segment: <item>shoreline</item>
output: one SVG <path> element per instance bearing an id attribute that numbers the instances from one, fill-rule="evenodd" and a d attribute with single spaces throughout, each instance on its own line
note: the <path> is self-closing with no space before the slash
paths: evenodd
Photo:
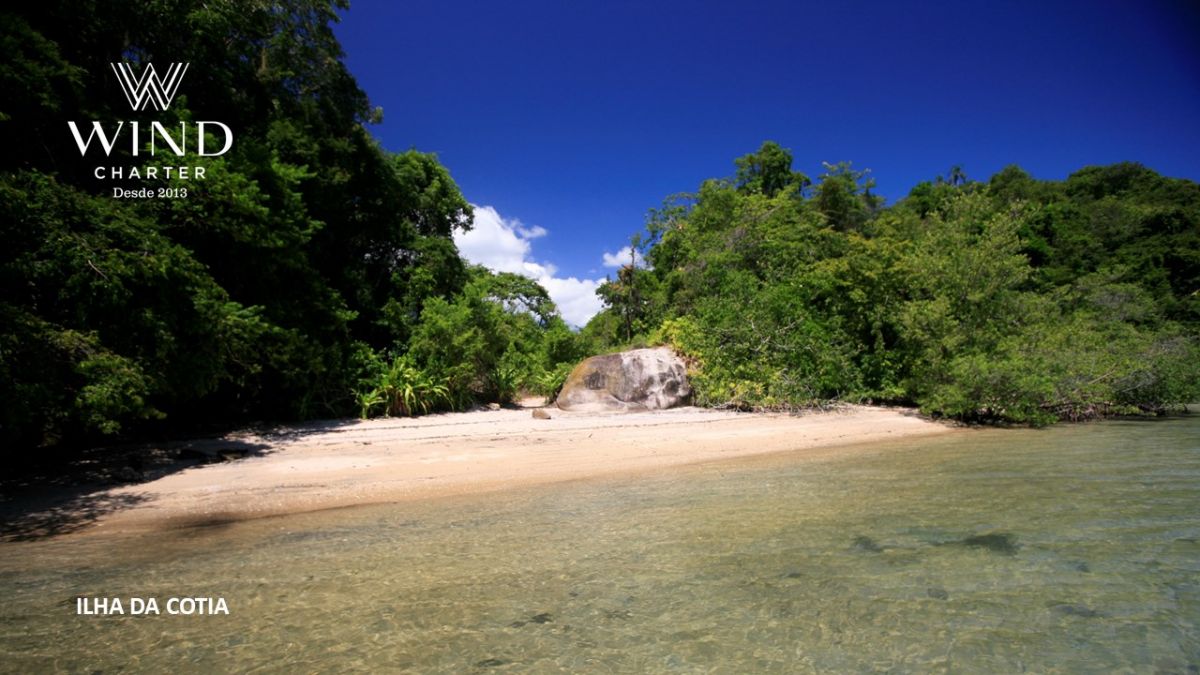
<path id="1" fill-rule="evenodd" d="M 584 479 L 638 474 L 656 470 L 793 451 L 799 461 L 836 458 L 864 452 L 871 444 L 897 439 L 939 435 L 962 430 L 952 424 L 927 420 L 910 409 L 844 405 L 832 410 L 796 414 L 717 411 L 692 407 L 637 413 L 570 413 L 547 407 L 552 419 L 534 419 L 530 408 L 487 410 L 403 418 L 335 421 L 256 432 L 237 432 L 213 439 L 172 444 L 178 452 L 210 458 L 210 463 L 175 468 L 153 480 L 100 489 L 87 497 L 109 508 L 59 505 L 57 517 L 71 518 L 70 509 L 87 510 L 89 518 L 74 528 L 38 533 L 31 526 L 26 535 L 8 540 L 167 530 L 347 507 L 489 493 L 500 490 Z M 46 515 L 26 512 L 34 523 Z"/>

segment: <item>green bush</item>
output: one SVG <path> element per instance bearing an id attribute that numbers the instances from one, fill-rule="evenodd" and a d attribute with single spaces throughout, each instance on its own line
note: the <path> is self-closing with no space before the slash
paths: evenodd
<path id="1" fill-rule="evenodd" d="M 423 415 L 435 410 L 449 406 L 451 400 L 446 379 L 431 374 L 415 366 L 410 358 L 406 355 L 393 358 L 386 368 L 380 370 L 370 387 L 357 392 L 357 401 L 360 407 L 360 414 L 364 419 L 377 413 L 388 416 L 408 416 Z"/>
<path id="2" fill-rule="evenodd" d="M 544 397 L 546 405 L 554 403 L 571 372 L 576 364 L 572 362 L 558 363 L 554 368 L 542 371 L 534 378 L 534 392 Z"/>
<path id="3" fill-rule="evenodd" d="M 503 363 L 497 365 L 489 374 L 487 379 L 489 388 L 488 396 L 501 405 L 510 405 L 515 401 L 521 385 L 523 373 L 517 366 Z"/>

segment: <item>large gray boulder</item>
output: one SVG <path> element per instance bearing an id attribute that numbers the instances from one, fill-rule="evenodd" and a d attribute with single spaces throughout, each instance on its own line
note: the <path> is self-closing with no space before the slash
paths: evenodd
<path id="1" fill-rule="evenodd" d="M 692 392 L 686 376 L 686 365 L 670 348 L 661 347 L 652 349 L 639 349 L 588 358 L 575 367 L 570 374 L 555 402 L 560 409 L 571 411 L 620 411 L 664 409 L 690 403 Z"/>

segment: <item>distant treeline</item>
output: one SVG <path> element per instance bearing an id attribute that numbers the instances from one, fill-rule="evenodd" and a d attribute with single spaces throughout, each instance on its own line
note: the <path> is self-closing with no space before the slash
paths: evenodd
<path id="1" fill-rule="evenodd" d="M 981 182 L 971 181 L 958 166 L 935 181 L 921 183 L 894 206 L 884 208 L 867 175 L 846 164 L 828 165 L 815 182 L 793 170 L 790 152 L 770 142 L 736 161 L 736 176 L 703 182 L 698 192 L 670 198 L 633 241 L 636 258 L 599 290 L 609 305 L 583 331 L 592 341 L 609 344 L 666 342 L 691 359 L 700 404 L 741 408 L 789 408 L 839 400 L 916 404 L 928 413 L 970 420 L 1037 424 L 1123 413 L 1159 414 L 1200 398 L 1200 186 L 1191 181 L 1167 178 L 1133 162 L 1079 170 L 1064 181 L 1037 181 L 1014 165 Z"/>
<path id="2" fill-rule="evenodd" d="M 51 0 L 0 11 L 0 144 L 0 445 L 27 448 L 186 432 L 250 422 L 350 415 L 411 414 L 512 400 L 521 390 L 552 395 L 574 362 L 589 354 L 637 343 L 670 343 L 691 359 L 699 403 L 744 408 L 796 407 L 843 399 L 917 403 L 930 412 L 964 418 L 1037 422 L 1129 411 L 1159 412 L 1197 396 L 1200 307 L 1200 188 L 1132 164 L 1085 169 L 1063 182 L 1039 182 L 1014 167 L 978 184 L 956 171 L 884 209 L 863 174 L 839 164 L 813 182 L 791 170 L 791 155 L 771 142 L 737 161 L 736 175 L 667 201 L 633 243 L 638 257 L 599 291 L 609 306 L 580 333 L 569 330 L 544 290 L 531 280 L 464 264 L 450 235 L 471 226 L 471 209 L 444 167 L 430 154 L 384 152 L 367 129 L 381 117 L 346 69 L 330 26 L 344 3 L 309 0 L 263 3 L 179 1 L 78 3 Z M 234 147 L 219 158 L 133 155 L 130 145 L 118 145 L 110 158 L 82 157 L 66 125 L 69 120 L 179 123 L 216 119 L 235 131 Z M 92 170 L 99 161 L 112 166 L 201 165 L 206 178 L 155 183 L 189 191 L 183 199 L 117 199 Z M 109 64 L 192 63 L 169 111 L 131 111 Z"/>

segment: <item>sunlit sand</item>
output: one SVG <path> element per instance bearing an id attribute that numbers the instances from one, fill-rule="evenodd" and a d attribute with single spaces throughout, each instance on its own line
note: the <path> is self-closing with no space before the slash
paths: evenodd
<path id="1" fill-rule="evenodd" d="M 534 419 L 529 409 L 502 409 L 405 418 L 336 422 L 257 433 L 242 433 L 200 443 L 213 453 L 248 452 L 246 458 L 195 467 L 145 483 L 111 489 L 112 497 L 138 497 L 127 501 L 135 506 L 105 515 L 90 532 L 184 526 L 358 505 L 486 492 L 513 487 L 665 469 L 682 465 L 786 451 L 802 451 L 799 458 L 817 458 L 862 451 L 862 443 L 951 432 L 954 427 L 926 420 L 906 409 L 845 406 L 836 410 L 801 414 L 750 414 L 689 408 L 630 414 L 572 414 L 550 408 L 552 419 Z"/>

